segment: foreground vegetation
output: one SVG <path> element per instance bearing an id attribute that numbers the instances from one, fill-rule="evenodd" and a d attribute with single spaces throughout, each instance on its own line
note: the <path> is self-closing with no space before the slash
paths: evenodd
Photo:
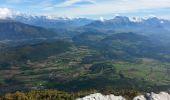
<path id="1" fill-rule="evenodd" d="M 88 95 L 95 93 L 97 93 L 97 91 L 95 90 L 84 91 L 73 93 L 65 92 L 54 90 L 43 90 L 39 91 L 41 90 L 37 91 L 23 92 L 16 91 L 18 92 L 12 93 L 8 93 L 2 96 L 0 96 L 0 100 L 74 100 L 78 98 L 81 98 Z M 117 91 L 108 91 L 105 93 L 103 94 L 107 94 L 112 93 L 116 95 L 122 95 L 126 97 L 126 98 L 130 100 L 131 99 L 136 96 L 140 94 L 139 92 L 130 90 L 131 91 L 123 90 L 119 90 L 119 92 Z"/>

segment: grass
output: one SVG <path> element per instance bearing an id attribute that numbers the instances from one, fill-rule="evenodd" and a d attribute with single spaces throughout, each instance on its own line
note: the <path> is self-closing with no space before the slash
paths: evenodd
<path id="1" fill-rule="evenodd" d="M 144 62 L 140 63 L 128 63 L 114 64 L 114 65 L 119 73 L 119 71 L 122 71 L 125 76 L 129 78 L 143 79 L 147 81 L 152 82 L 155 84 L 160 85 L 169 85 L 170 83 L 167 71 L 167 67 L 169 66 L 169 63 L 157 62 Z"/>

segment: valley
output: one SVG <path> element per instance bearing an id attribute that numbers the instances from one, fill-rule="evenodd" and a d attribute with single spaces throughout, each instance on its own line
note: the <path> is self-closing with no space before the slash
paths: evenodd
<path id="1" fill-rule="evenodd" d="M 92 90 L 104 93 L 116 93 L 119 95 L 129 93 L 129 91 L 134 91 L 131 93 L 144 93 L 153 91 L 157 92 L 158 91 L 168 90 L 170 86 L 170 46 L 167 44 L 169 40 L 154 38 L 152 38 L 158 34 L 146 35 L 148 31 L 155 32 L 151 29 L 149 30 L 144 34 L 130 29 L 131 32 L 118 31 L 112 26 L 113 30 L 108 29 L 104 30 L 100 28 L 105 26 L 95 26 L 95 28 L 91 26 L 94 22 L 90 25 L 86 23 L 86 25 L 82 27 L 82 23 L 79 27 L 77 24 L 73 27 L 66 27 L 70 30 L 65 30 L 60 27 L 60 29 L 51 27 L 42 27 L 29 25 L 18 22 L 2 21 L 0 24 L 0 41 L 0 94 L 4 94 L 10 92 L 22 91 L 25 92 L 33 90 L 44 90 L 51 89 L 74 93 Z M 170 36 L 168 30 L 166 35 Z M 113 23 L 109 23 L 110 27 Z"/>

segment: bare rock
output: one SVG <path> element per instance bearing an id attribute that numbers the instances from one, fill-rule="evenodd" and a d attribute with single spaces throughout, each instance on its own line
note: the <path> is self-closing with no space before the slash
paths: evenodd
<path id="1" fill-rule="evenodd" d="M 160 92 L 159 94 L 153 93 L 147 93 L 144 97 L 143 95 L 135 97 L 133 100 L 170 100 L 170 94 L 169 94 L 166 92 Z"/>
<path id="2" fill-rule="evenodd" d="M 103 95 L 100 93 L 95 93 L 97 94 L 92 94 L 83 98 L 76 99 L 79 100 L 127 100 L 121 96 L 109 95 Z"/>

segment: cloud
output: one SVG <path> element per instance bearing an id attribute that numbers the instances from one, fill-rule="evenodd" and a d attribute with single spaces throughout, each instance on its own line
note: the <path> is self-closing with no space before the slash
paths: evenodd
<path id="1" fill-rule="evenodd" d="M 170 1 L 168 0 L 153 0 L 155 1 L 151 0 L 109 0 L 106 2 L 101 2 L 91 5 L 85 5 L 75 8 L 70 8 L 69 10 L 67 9 L 59 13 L 62 15 L 62 14 L 64 15 L 66 14 L 75 16 L 78 15 L 76 16 L 85 15 L 96 15 L 107 14 L 120 13 L 124 13 L 137 11 L 140 12 L 140 10 L 157 9 L 170 7 Z"/>
<path id="2" fill-rule="evenodd" d="M 56 5 L 56 7 L 67 7 L 72 6 L 79 3 L 91 3 L 91 4 L 95 3 L 95 0 L 67 0 L 64 2 Z"/>
<path id="3" fill-rule="evenodd" d="M 4 19 L 10 17 L 14 16 L 13 15 L 13 13 L 10 9 L 6 8 L 0 8 L 0 19 Z"/>
<path id="4" fill-rule="evenodd" d="M 101 16 L 105 17 L 106 15 L 111 17 L 115 15 L 114 14 L 118 13 L 119 14 L 130 14 L 141 15 L 148 14 L 146 15 L 152 14 L 166 16 L 170 16 L 170 0 L 43 0 L 45 1 L 39 0 L 5 0 L 11 2 L 9 3 L 3 3 L 5 2 L 0 0 L 0 6 L 4 7 L 8 7 L 24 13 L 28 13 L 28 12 L 32 14 L 45 15 L 62 16 L 81 17 Z"/>

